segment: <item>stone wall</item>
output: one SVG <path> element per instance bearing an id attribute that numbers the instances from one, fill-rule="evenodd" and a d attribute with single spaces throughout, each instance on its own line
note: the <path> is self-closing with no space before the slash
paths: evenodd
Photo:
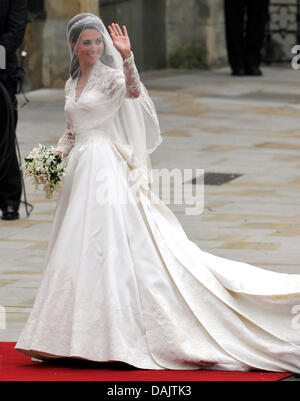
<path id="1" fill-rule="evenodd" d="M 101 17 L 107 25 L 113 22 L 117 22 L 121 25 L 125 24 L 127 26 L 139 69 L 143 71 L 168 67 L 184 67 L 181 63 L 181 59 L 195 58 L 200 47 L 200 55 L 203 59 L 198 67 L 216 66 L 224 63 L 226 59 L 224 28 L 223 0 L 113 0 L 100 0 L 100 11 Z M 188 53 L 185 51 L 188 45 Z"/>
<path id="2" fill-rule="evenodd" d="M 23 47 L 27 52 L 27 56 L 24 61 L 24 67 L 26 72 L 25 77 L 25 81 L 24 86 L 25 90 L 37 89 L 43 86 L 43 79 L 42 75 L 43 63 L 43 41 L 44 19 L 32 19 L 27 25 L 24 43 Z"/>
<path id="3" fill-rule="evenodd" d="M 127 26 L 138 69 L 142 71 L 172 67 L 185 67 L 180 60 L 178 65 L 172 64 L 174 53 L 179 52 L 180 58 L 184 60 L 204 58 L 200 67 L 223 64 L 225 57 L 223 6 L 223 0 L 184 0 L 184 6 L 182 0 L 63 0 L 44 0 L 45 18 L 40 17 L 31 19 L 27 27 L 24 47 L 28 51 L 28 56 L 25 62 L 26 73 L 25 90 L 47 87 L 62 88 L 68 75 L 69 57 L 65 31 L 68 20 L 80 12 L 91 12 L 101 16 L 106 26 L 113 22 Z M 189 45 L 189 54 L 185 53 L 183 47 Z M 196 51 L 196 48 L 200 49 L 200 57 Z"/>
<path id="4" fill-rule="evenodd" d="M 264 55 L 267 61 L 269 58 L 274 61 L 286 60 L 291 60 L 293 56 L 291 52 L 292 47 L 300 42 L 295 32 L 297 28 L 296 0 L 271 0 L 270 2 L 271 8 L 270 6 L 271 23 L 270 25 L 271 29 L 281 30 L 281 34 L 277 33 L 271 33 L 269 54 Z M 280 11 L 275 5 L 279 3 L 282 5 Z M 289 5 L 289 7 L 282 7 L 285 5 Z M 289 33 L 285 32 L 287 29 Z"/>
<path id="5" fill-rule="evenodd" d="M 209 66 L 223 64 L 226 58 L 224 27 L 223 4 L 223 0 L 185 0 L 183 8 L 181 0 L 167 0 L 166 24 L 167 62 L 169 65 L 173 55 L 181 51 L 185 51 L 185 46 L 191 46 L 196 48 L 200 46 L 202 50 L 203 64 Z"/>
<path id="6" fill-rule="evenodd" d="M 68 20 L 80 12 L 91 12 L 101 16 L 106 26 L 113 22 L 117 22 L 121 25 L 125 24 L 128 30 L 139 71 L 144 71 L 169 67 L 188 68 L 206 68 L 215 67 L 227 64 L 226 44 L 223 5 L 223 0 L 63 0 L 42 0 L 46 14 L 46 19 L 41 14 L 36 18 L 32 18 L 27 27 L 24 47 L 28 53 L 25 63 L 26 74 L 25 83 L 26 90 L 44 87 L 62 88 L 68 76 L 69 57 L 65 31 Z M 293 36 L 283 40 L 274 36 L 274 50 L 279 56 L 282 52 L 289 53 L 291 45 L 296 44 L 296 40 Z M 283 13 L 280 17 L 284 24 L 287 16 Z M 281 0 L 281 3 L 293 2 L 293 0 Z M 271 0 L 271 4 L 279 1 Z"/>
<path id="7" fill-rule="evenodd" d="M 166 0 L 104 0 L 100 0 L 100 15 L 106 26 L 114 22 L 118 23 L 121 26 L 126 25 L 135 57 L 135 59 L 138 69 L 141 71 L 164 68 L 166 65 L 166 26 L 165 22 L 166 4 Z"/>

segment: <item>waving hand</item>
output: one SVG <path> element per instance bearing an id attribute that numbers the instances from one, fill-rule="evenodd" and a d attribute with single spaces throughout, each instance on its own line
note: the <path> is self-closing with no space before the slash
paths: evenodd
<path id="1" fill-rule="evenodd" d="M 112 23 L 112 24 L 108 26 L 109 32 L 111 36 L 113 43 L 115 47 L 120 53 L 123 59 L 124 59 L 130 56 L 131 52 L 131 46 L 129 38 L 126 27 L 127 26 L 123 25 L 124 34 L 118 24 Z"/>

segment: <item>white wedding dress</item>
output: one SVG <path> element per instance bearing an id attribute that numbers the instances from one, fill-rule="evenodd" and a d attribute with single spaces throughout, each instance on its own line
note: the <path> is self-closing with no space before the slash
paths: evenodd
<path id="1" fill-rule="evenodd" d="M 300 324 L 295 326 L 295 305 L 300 305 L 300 275 L 271 272 L 249 264 L 219 257 L 201 250 L 186 235 L 174 214 L 141 180 L 138 186 L 139 202 L 123 203 L 119 202 L 102 204 L 97 201 L 100 171 L 110 169 L 109 189 L 118 201 L 129 186 L 126 171 L 120 172 L 118 162 L 125 162 L 128 171 L 134 168 L 135 159 L 130 145 L 121 142 L 113 118 L 124 97 L 131 98 L 130 90 L 120 73 L 103 65 L 103 76 L 89 82 L 76 101 L 76 80 L 69 79 L 66 84 L 66 116 L 72 127 L 72 133 L 68 132 L 59 140 L 59 148 L 69 154 L 67 160 L 67 171 L 57 205 L 41 282 L 31 313 L 15 348 L 34 357 L 72 357 L 98 361 L 122 361 L 139 368 L 148 369 L 173 369 L 260 370 L 300 372 Z M 133 54 L 127 61 L 127 73 L 135 69 Z M 150 201 L 149 193 L 156 202 Z"/>

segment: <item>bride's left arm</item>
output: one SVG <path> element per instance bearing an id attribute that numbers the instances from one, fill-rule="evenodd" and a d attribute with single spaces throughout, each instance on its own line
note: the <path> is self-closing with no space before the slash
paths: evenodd
<path id="1" fill-rule="evenodd" d="M 137 98 L 140 96 L 141 88 L 141 83 L 138 71 L 135 64 L 133 52 L 131 50 L 131 53 L 129 57 L 123 60 L 123 64 L 125 77 L 126 89 L 126 98 Z"/>
<path id="2" fill-rule="evenodd" d="M 114 45 L 121 55 L 123 59 L 123 68 L 125 77 L 126 89 L 126 93 L 125 97 L 134 99 L 139 97 L 141 92 L 141 84 L 139 76 L 134 60 L 134 56 L 131 50 L 131 45 L 126 26 L 123 24 L 123 32 L 118 24 L 113 23 L 108 26 L 109 31 Z"/>

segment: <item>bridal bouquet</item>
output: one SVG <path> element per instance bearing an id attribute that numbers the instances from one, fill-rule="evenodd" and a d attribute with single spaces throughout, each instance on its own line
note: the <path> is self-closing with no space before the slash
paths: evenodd
<path id="1" fill-rule="evenodd" d="M 62 178 L 65 174 L 65 167 L 62 160 L 59 156 L 54 154 L 55 149 L 54 146 L 46 146 L 39 144 L 38 146 L 33 148 L 27 158 L 25 158 L 21 168 L 25 175 L 32 177 L 35 188 L 38 189 L 39 185 L 43 185 L 43 189 L 47 199 L 51 199 L 54 192 L 59 191 L 62 187 Z"/>

